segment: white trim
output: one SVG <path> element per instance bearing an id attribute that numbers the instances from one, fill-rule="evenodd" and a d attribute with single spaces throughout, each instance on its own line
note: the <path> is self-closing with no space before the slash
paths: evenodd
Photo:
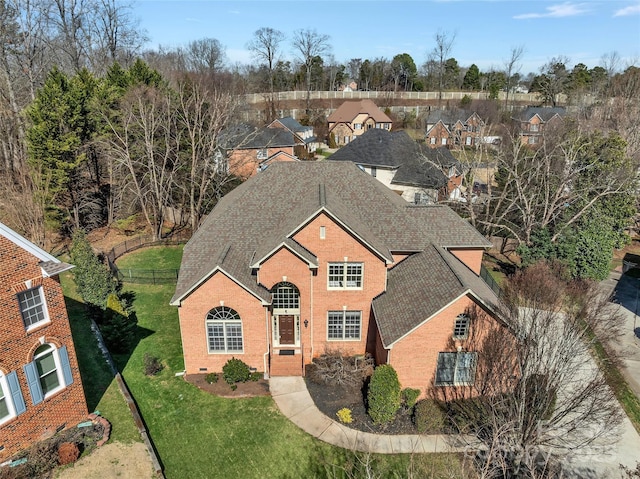
<path id="1" fill-rule="evenodd" d="M 261 258 L 255 263 L 249 266 L 253 269 L 259 269 L 262 263 L 267 260 L 273 255 L 281 248 L 285 248 L 304 262 L 311 267 L 317 268 L 318 264 L 311 262 L 305 258 L 288 245 L 283 241 L 275 247 L 269 252 Z M 295 241 L 291 237 L 290 240 Z M 305 246 L 299 245 L 303 248 Z"/>
<path id="2" fill-rule="evenodd" d="M 33 361 L 35 370 L 42 390 L 43 400 L 45 400 L 66 387 L 66 386 L 59 357 L 59 349 L 54 345 L 50 343 L 44 344 L 50 348 L 34 356 Z M 42 376 L 41 377 L 38 371 L 36 361 L 41 357 L 48 355 L 50 352 L 54 360 L 55 368 L 56 368 L 55 372 L 58 379 L 59 385 L 49 392 L 45 393 L 41 380 Z"/>
<path id="3" fill-rule="evenodd" d="M 362 340 L 363 311 L 359 310 L 348 310 L 343 306 L 343 310 L 328 310 L 326 316 L 326 340 L 329 342 L 356 342 Z M 358 338 L 349 338 L 345 337 L 346 325 L 346 313 L 359 313 L 359 331 Z M 342 313 L 342 338 L 329 338 L 329 313 Z"/>
<path id="4" fill-rule="evenodd" d="M 26 331 L 28 332 L 41 327 L 42 326 L 51 323 L 51 319 L 48 310 L 46 298 L 44 294 L 44 290 L 42 285 L 32 288 L 20 292 L 16 295 L 18 302 L 22 320 Z M 38 291 L 39 296 L 41 301 L 41 305 L 44 317 L 45 318 L 29 325 L 25 324 L 24 317 L 24 311 L 21 306 L 20 297 L 30 291 Z M 40 344 L 45 344 L 42 340 Z"/>
<path id="5" fill-rule="evenodd" d="M 15 244 L 38 258 L 42 261 L 49 261 L 57 263 L 61 263 L 61 261 L 26 239 L 2 223 L 0 221 L 0 234 Z"/>
<path id="6" fill-rule="evenodd" d="M 16 417 L 16 413 L 11 392 L 5 375 L 0 369 L 0 390 L 4 397 L 5 403 L 7 406 L 8 411 L 8 415 L 3 418 L 0 418 L 0 426 Z"/>

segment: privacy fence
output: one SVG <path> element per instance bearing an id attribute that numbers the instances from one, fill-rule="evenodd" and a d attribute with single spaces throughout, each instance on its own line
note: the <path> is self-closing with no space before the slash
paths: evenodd
<path id="1" fill-rule="evenodd" d="M 191 238 L 191 231 L 181 231 L 161 239 L 157 239 L 150 235 L 139 236 L 125 241 L 115 246 L 105 254 L 110 269 L 115 278 L 123 282 L 143 284 L 169 284 L 176 283 L 178 276 L 179 269 L 141 269 L 119 268 L 116 264 L 116 260 L 123 255 L 127 253 L 138 249 L 144 247 L 166 245 L 176 245 L 185 243 Z"/>

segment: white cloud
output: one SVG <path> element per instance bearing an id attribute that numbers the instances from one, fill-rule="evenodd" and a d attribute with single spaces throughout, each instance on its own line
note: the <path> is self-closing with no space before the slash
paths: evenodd
<path id="1" fill-rule="evenodd" d="M 615 12 L 613 16 L 615 17 L 624 16 L 639 15 L 640 13 L 640 4 L 636 4 L 638 5 L 633 5 L 620 9 Z"/>
<path id="2" fill-rule="evenodd" d="M 559 18 L 580 15 L 589 11 L 585 4 L 580 4 L 566 2 L 562 4 L 552 5 L 546 8 L 544 13 L 529 13 L 517 15 L 512 18 L 516 19 L 546 18 Z"/>

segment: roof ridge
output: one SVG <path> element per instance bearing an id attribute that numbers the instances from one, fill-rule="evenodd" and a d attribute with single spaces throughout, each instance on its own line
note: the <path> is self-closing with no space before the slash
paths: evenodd
<path id="1" fill-rule="evenodd" d="M 471 289 L 462 279 L 449 262 L 443 253 L 446 252 L 453 256 L 452 254 L 448 252 L 442 247 L 437 246 L 431 242 L 431 245 L 436 251 L 449 269 L 454 275 L 460 284 L 464 288 Z"/>

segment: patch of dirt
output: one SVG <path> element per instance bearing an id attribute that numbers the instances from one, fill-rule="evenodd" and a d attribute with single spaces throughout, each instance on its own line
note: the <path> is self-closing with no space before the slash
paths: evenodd
<path id="1" fill-rule="evenodd" d="M 148 451 L 143 443 L 126 444 L 115 442 L 106 444 L 92 452 L 75 463 L 58 470 L 54 477 L 56 479 L 149 479 L 156 477 Z"/>
<path id="2" fill-rule="evenodd" d="M 242 383 L 237 383 L 237 389 L 233 390 L 220 376 L 217 382 L 209 384 L 205 379 L 206 374 L 191 374 L 185 377 L 186 380 L 200 389 L 211 394 L 226 398 L 238 398 L 260 396 L 265 396 L 270 394 L 268 381 L 263 379 L 256 381 L 249 381 Z"/>
<path id="3" fill-rule="evenodd" d="M 399 410 L 394 421 L 384 425 L 375 425 L 366 412 L 364 398 L 366 393 L 364 388 L 342 385 L 330 385 L 315 382 L 305 377 L 308 390 L 315 404 L 321 412 L 330 418 L 338 421 L 336 414 L 342 408 L 350 408 L 353 422 L 344 426 L 366 432 L 391 435 L 406 434 L 417 434 L 410 412 L 403 409 Z"/>

